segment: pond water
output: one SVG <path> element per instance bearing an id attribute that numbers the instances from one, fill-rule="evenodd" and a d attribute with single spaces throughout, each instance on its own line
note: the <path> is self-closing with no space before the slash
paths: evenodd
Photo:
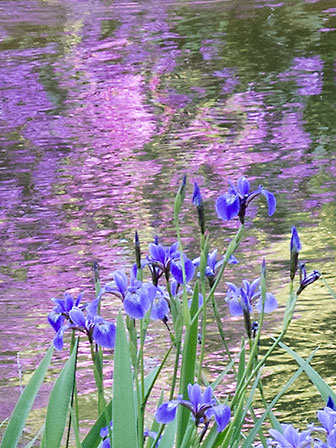
<path id="1" fill-rule="evenodd" d="M 60 297 L 68 288 L 75 293 L 85 289 L 87 299 L 93 297 L 92 262 L 98 261 L 103 283 L 111 272 L 132 265 L 134 230 L 140 232 L 143 254 L 157 233 L 165 245 L 173 242 L 172 205 L 180 179 L 187 172 L 189 184 L 183 220 L 183 238 L 189 257 L 198 256 L 197 218 L 191 205 L 192 181 L 199 181 L 205 202 L 211 247 L 223 252 L 239 223 L 225 223 L 217 219 L 213 201 L 227 189 L 228 181 L 245 174 L 255 186 L 261 184 L 277 195 L 277 213 L 269 219 L 263 200 L 249 209 L 246 236 L 237 254 L 240 264 L 230 267 L 225 279 L 236 282 L 258 276 L 262 259 L 266 257 L 268 268 L 268 289 L 278 297 L 280 309 L 266 320 L 269 336 L 279 330 L 288 291 L 288 257 L 291 225 L 298 226 L 308 271 L 319 268 L 332 287 L 336 288 L 335 271 L 336 241 L 336 159 L 336 10 L 334 0 L 248 0 L 232 1 L 142 0 L 134 1 L 86 0 L 2 0 L 0 7 L 0 149 L 1 247 L 0 261 L 0 421 L 9 416 L 20 393 L 20 387 L 25 384 L 54 335 L 45 318 L 52 306 L 51 297 Z M 336 304 L 320 281 L 301 294 L 295 319 L 285 341 L 305 357 L 317 346 L 321 347 L 311 362 L 332 387 L 336 387 L 335 322 Z M 276 407 L 284 421 L 293 421 L 304 425 L 324 403 L 306 378 L 302 377 Z M 270 398 L 296 368 L 293 362 L 279 352 L 267 370 L 266 393 Z M 47 392 L 66 354 L 57 352 L 51 372 L 27 432 L 39 429 Z M 219 374 L 224 362 L 216 329 L 210 324 L 211 341 L 207 363 L 211 375 Z M 239 342 L 243 330 L 242 321 L 229 319 L 223 299 L 222 307 L 231 346 Z M 92 391 L 92 376 L 88 368 L 88 354 L 84 349 L 80 357 L 81 390 Z M 158 339 L 151 338 L 158 351 L 148 354 L 148 364 L 155 364 L 168 335 L 157 326 Z M 94 400 L 90 394 L 81 398 L 87 404 L 83 420 L 94 420 Z M 112 303 L 114 312 L 120 304 Z"/>

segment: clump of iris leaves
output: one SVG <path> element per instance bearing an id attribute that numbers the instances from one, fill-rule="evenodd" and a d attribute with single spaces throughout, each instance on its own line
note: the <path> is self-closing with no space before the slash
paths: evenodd
<path id="1" fill-rule="evenodd" d="M 200 256 L 192 261 L 183 250 L 180 225 L 180 218 L 187 188 L 186 175 L 180 185 L 174 202 L 174 221 L 177 239 L 173 245 L 164 245 L 158 237 L 149 245 L 149 253 L 143 258 L 137 231 L 135 235 L 135 263 L 129 274 L 122 270 L 114 272 L 113 281 L 101 286 L 98 267 L 94 264 L 95 284 L 95 299 L 85 303 L 82 293 L 74 299 L 67 291 L 62 299 L 53 299 L 54 306 L 47 318 L 56 333 L 53 342 L 26 386 L 10 418 L 1 424 L 5 429 L 0 448 L 13 448 L 20 445 L 26 422 L 36 396 L 43 382 L 54 351 L 69 346 L 70 355 L 54 384 L 50 395 L 43 427 L 25 447 L 57 448 L 61 446 L 81 448 L 147 448 L 236 447 L 247 448 L 252 446 L 296 448 L 311 447 L 336 447 L 336 396 L 326 383 L 310 365 L 314 351 L 306 360 L 282 342 L 293 317 L 298 296 L 311 284 L 321 279 L 335 299 L 335 294 L 318 271 L 307 272 L 299 257 L 301 245 L 297 230 L 293 226 L 289 243 L 289 293 L 280 333 L 272 338 L 261 339 L 265 315 L 277 308 L 277 299 L 266 288 L 266 261 L 261 262 L 260 277 L 253 279 L 244 279 L 241 285 L 221 282 L 226 265 L 238 263 L 234 255 L 244 237 L 246 213 L 251 202 L 261 196 L 266 200 L 269 217 L 276 212 L 276 197 L 262 186 L 252 190 L 246 177 L 240 177 L 235 185 L 231 183 L 227 192 L 216 200 L 216 210 L 219 220 L 237 219 L 240 227 L 225 251 L 211 248 L 207 233 L 203 201 L 199 187 L 195 182 L 192 199 L 200 228 Z M 325 406 L 317 412 L 317 419 L 304 430 L 299 431 L 290 424 L 282 424 L 271 410 L 303 371 L 320 393 Z M 97 388 L 98 418 L 87 434 L 81 441 L 78 398 L 76 384 L 76 367 L 79 341 L 91 347 L 93 372 Z M 264 397 L 262 382 L 262 370 L 271 354 L 280 348 L 290 354 L 298 364 L 297 370 L 271 400 Z M 204 370 L 208 317 L 216 322 L 222 342 L 225 366 L 215 379 L 207 377 Z M 167 331 L 167 349 L 160 364 L 149 372 L 145 370 L 144 352 L 148 328 L 153 320 L 160 321 Z M 219 311 L 215 291 L 222 291 L 226 288 L 227 311 L 233 316 L 241 316 L 245 329 L 238 355 L 230 352 L 222 323 L 223 315 Z M 104 389 L 103 356 L 113 354 L 113 377 L 112 400 L 106 398 L 112 395 Z M 115 298 L 120 298 L 121 309 L 115 322 L 101 315 L 102 300 L 118 302 Z M 170 380 L 159 397 L 151 392 L 169 363 Z M 235 390 L 223 395 L 228 376 L 234 378 Z"/>

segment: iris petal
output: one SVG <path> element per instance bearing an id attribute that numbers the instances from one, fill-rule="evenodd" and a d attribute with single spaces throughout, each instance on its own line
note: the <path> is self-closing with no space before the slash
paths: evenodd
<path id="1" fill-rule="evenodd" d="M 261 192 L 266 199 L 268 204 L 268 212 L 269 216 L 272 216 L 274 213 L 276 209 L 276 199 L 274 195 L 268 191 L 264 189 L 262 189 Z"/>
<path id="2" fill-rule="evenodd" d="M 206 412 L 207 417 L 214 416 L 215 420 L 217 424 L 217 430 L 218 432 L 222 432 L 228 424 L 230 420 L 231 414 L 231 412 L 229 406 L 221 405 L 216 405 L 218 406 L 214 406 Z"/>
<path id="3" fill-rule="evenodd" d="M 172 261 L 171 266 L 171 273 L 176 281 L 181 284 L 183 284 L 183 279 L 182 268 L 180 260 L 175 260 L 177 261 Z M 186 283 L 189 283 L 193 277 L 195 272 L 195 267 L 192 261 L 185 256 L 184 255 L 184 260 L 186 279 Z"/>
<path id="4" fill-rule="evenodd" d="M 106 348 L 110 348 L 110 349 L 114 348 L 115 342 L 116 329 L 114 324 L 108 322 L 101 318 L 99 318 L 95 323 L 93 333 L 93 337 L 96 343 L 101 346 Z"/>
<path id="5" fill-rule="evenodd" d="M 167 302 L 164 297 L 157 296 L 154 300 L 152 306 L 150 317 L 153 320 L 159 319 L 163 319 L 168 315 L 169 311 L 169 307 Z"/>
<path id="6" fill-rule="evenodd" d="M 176 411 L 179 403 L 177 400 L 174 400 L 163 404 L 157 409 L 155 417 L 158 422 L 164 424 L 166 424 L 174 420 L 176 415 Z"/>
<path id="7" fill-rule="evenodd" d="M 277 309 L 278 305 L 277 301 L 274 295 L 270 293 L 266 293 L 266 297 L 264 307 L 264 311 L 265 313 L 269 313 Z M 256 304 L 256 308 L 259 313 L 261 313 L 262 309 L 262 299 L 261 296 Z"/>
<path id="8" fill-rule="evenodd" d="M 229 310 L 231 315 L 234 316 L 239 316 L 243 314 L 243 309 L 241 304 L 239 300 L 235 298 L 234 298 L 230 300 L 229 305 Z"/>
<path id="9" fill-rule="evenodd" d="M 244 197 L 245 196 L 249 193 L 250 185 L 248 180 L 243 176 L 242 176 L 238 179 L 237 184 L 237 189 L 239 194 Z"/>
<path id="10" fill-rule="evenodd" d="M 79 327 L 87 328 L 86 327 L 86 320 L 84 314 L 79 308 L 75 307 L 70 311 L 69 316 L 72 322 Z"/>
<path id="11" fill-rule="evenodd" d="M 238 195 L 230 193 L 226 193 L 218 198 L 216 202 L 216 209 L 218 217 L 224 220 L 229 220 L 233 218 L 238 215 L 239 210 L 240 206 L 239 199 Z"/>

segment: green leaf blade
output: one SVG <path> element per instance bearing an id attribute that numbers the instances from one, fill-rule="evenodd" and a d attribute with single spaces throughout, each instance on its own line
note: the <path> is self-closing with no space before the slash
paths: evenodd
<path id="1" fill-rule="evenodd" d="M 133 386 L 133 379 L 130 354 L 123 320 L 120 312 L 117 321 L 117 326 L 115 350 L 114 365 L 113 398 L 112 409 L 113 431 L 113 448 L 120 448 L 129 447 L 136 448 L 138 445 L 137 430 L 137 422 L 135 400 Z"/>
<path id="2" fill-rule="evenodd" d="M 45 423 L 45 429 L 40 447 L 47 448 L 60 448 L 61 443 L 64 432 L 72 391 L 73 390 L 76 364 L 78 343 L 78 338 L 70 357 L 63 368 L 56 381 L 50 395 L 47 409 L 47 413 Z"/>
<path id="3" fill-rule="evenodd" d="M 17 403 L 4 434 L 4 436 L 0 446 L 2 448 L 15 448 L 17 445 L 28 416 L 41 385 L 43 381 L 51 360 L 55 348 L 51 345 L 46 354 L 35 371 Z"/>

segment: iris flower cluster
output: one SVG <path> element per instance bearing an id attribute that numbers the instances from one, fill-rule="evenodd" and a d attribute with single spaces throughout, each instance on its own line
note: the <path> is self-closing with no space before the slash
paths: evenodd
<path id="1" fill-rule="evenodd" d="M 50 324 L 56 332 L 53 342 L 56 349 L 60 351 L 63 347 L 63 337 L 66 330 L 70 329 L 79 331 L 86 334 L 91 344 L 95 343 L 102 347 L 114 349 L 116 328 L 114 324 L 107 321 L 98 314 L 99 297 L 89 304 L 79 305 L 84 294 L 80 293 L 75 301 L 69 293 L 65 292 L 64 299 L 53 298 L 52 300 L 56 305 L 47 317 Z"/>
<path id="2" fill-rule="evenodd" d="M 270 429 L 269 432 L 271 436 L 267 441 L 267 446 L 279 448 L 303 448 L 307 447 L 322 448 L 336 448 L 336 408 L 333 400 L 329 397 L 328 401 L 324 409 L 317 412 L 317 417 L 321 425 L 320 427 L 313 424 L 308 425 L 308 429 L 301 432 L 293 427 L 291 424 L 283 424 L 281 431 Z M 325 440 L 321 440 L 321 439 L 312 435 L 315 432 L 322 434 Z M 261 448 L 261 444 L 257 447 Z"/>
<path id="3" fill-rule="evenodd" d="M 226 300 L 229 305 L 230 314 L 233 316 L 238 316 L 243 315 L 244 311 L 252 312 L 254 307 L 260 314 L 262 310 L 262 300 L 260 286 L 260 278 L 256 278 L 251 283 L 247 280 L 242 280 L 243 287 L 238 287 L 234 284 L 230 282 L 227 282 L 228 289 L 227 293 Z M 267 292 L 266 295 L 266 299 L 264 305 L 264 312 L 267 313 L 274 311 L 278 307 L 277 301 L 274 295 Z"/>

